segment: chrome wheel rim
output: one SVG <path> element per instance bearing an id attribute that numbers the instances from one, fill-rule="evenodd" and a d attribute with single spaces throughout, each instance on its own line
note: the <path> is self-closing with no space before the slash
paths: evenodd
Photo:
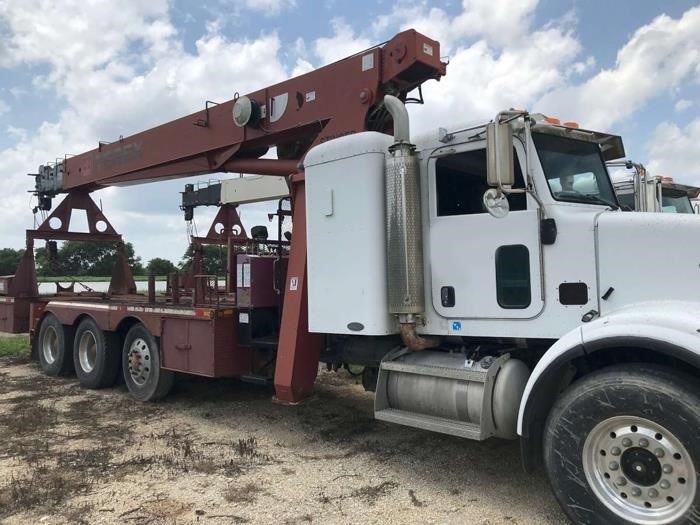
<path id="1" fill-rule="evenodd" d="M 127 357 L 128 361 L 128 368 L 131 378 L 136 385 L 143 386 L 148 380 L 151 374 L 151 355 L 149 347 L 146 341 L 141 338 L 136 338 L 131 344 L 129 348 Z"/>
<path id="2" fill-rule="evenodd" d="M 89 330 L 82 333 L 79 341 L 78 354 L 79 362 L 82 370 L 88 373 L 94 369 L 97 357 L 97 342 L 95 336 L 92 331 Z"/>
<path id="3" fill-rule="evenodd" d="M 619 517 L 636 524 L 655 525 L 671 522 L 681 517 L 692 505 L 696 491 L 696 472 L 691 456 L 678 438 L 664 427 L 645 418 L 629 416 L 616 416 L 599 423 L 589 434 L 583 446 L 583 469 L 590 487 L 602 503 Z"/>
<path id="4" fill-rule="evenodd" d="M 58 354 L 59 338 L 55 326 L 47 326 L 44 332 L 44 335 L 42 341 L 42 352 L 44 359 L 47 364 L 52 364 L 56 361 Z"/>

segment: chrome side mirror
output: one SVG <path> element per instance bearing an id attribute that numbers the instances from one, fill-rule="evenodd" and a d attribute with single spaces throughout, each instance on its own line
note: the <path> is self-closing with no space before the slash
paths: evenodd
<path id="1" fill-rule="evenodd" d="M 491 122 L 486 127 L 487 149 L 487 182 L 489 186 L 496 187 L 500 189 L 504 186 L 511 187 L 514 183 L 513 146 L 513 131 L 510 123 L 503 123 Z"/>
<path id="2" fill-rule="evenodd" d="M 489 188 L 484 194 L 482 199 L 484 207 L 489 214 L 496 218 L 504 218 L 509 212 L 509 203 L 505 194 L 496 188 Z"/>

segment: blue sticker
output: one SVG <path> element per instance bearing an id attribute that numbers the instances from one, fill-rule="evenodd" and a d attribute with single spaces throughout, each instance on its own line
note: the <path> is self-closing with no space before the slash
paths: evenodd
<path id="1" fill-rule="evenodd" d="M 452 330 L 455 331 L 460 331 L 461 329 L 461 322 L 459 321 L 453 321 L 452 324 Z"/>

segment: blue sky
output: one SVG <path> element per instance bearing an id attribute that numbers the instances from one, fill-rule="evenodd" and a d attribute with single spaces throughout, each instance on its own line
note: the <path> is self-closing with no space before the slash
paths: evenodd
<path id="1" fill-rule="evenodd" d="M 415 1 L 265 0 L 168 1 L 30 0 L 0 0 L 0 173 L 6 194 L 0 213 L 0 247 L 23 247 L 25 229 L 33 227 L 28 176 L 40 163 L 93 148 L 99 140 L 111 140 L 201 109 L 205 100 L 228 100 L 235 92 L 246 93 L 309 70 L 388 39 L 410 26 L 441 42 L 443 55 L 451 59 L 445 79 L 425 85 L 426 106 L 410 108 L 414 131 L 428 131 L 452 123 L 492 118 L 502 108 L 523 107 L 622 135 L 630 158 L 645 163 L 652 173 L 672 176 L 681 183 L 700 184 L 700 4 L 688 1 L 512 0 Z M 185 225 L 177 206 L 185 180 L 128 188 L 108 188 L 94 194 L 115 226 L 146 261 L 157 256 L 178 260 L 186 247 Z M 265 221 L 261 209 L 243 210 L 246 226 Z M 205 230 L 214 210 L 198 210 L 198 226 Z"/>

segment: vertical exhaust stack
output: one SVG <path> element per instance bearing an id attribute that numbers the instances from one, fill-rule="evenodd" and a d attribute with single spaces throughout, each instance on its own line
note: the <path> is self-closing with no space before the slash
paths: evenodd
<path id="1" fill-rule="evenodd" d="M 414 153 L 415 147 L 410 141 L 408 113 L 402 101 L 392 95 L 386 95 L 383 102 L 394 120 L 394 136 L 395 142 L 389 149 L 390 156 L 387 160 L 385 172 L 386 204 L 387 266 L 388 301 L 390 313 L 395 314 L 401 325 L 401 333 L 404 344 L 412 350 L 420 350 L 435 346 L 438 342 L 433 338 L 424 338 L 415 333 L 416 323 L 425 311 L 425 303 L 420 196 L 419 165 Z"/>

